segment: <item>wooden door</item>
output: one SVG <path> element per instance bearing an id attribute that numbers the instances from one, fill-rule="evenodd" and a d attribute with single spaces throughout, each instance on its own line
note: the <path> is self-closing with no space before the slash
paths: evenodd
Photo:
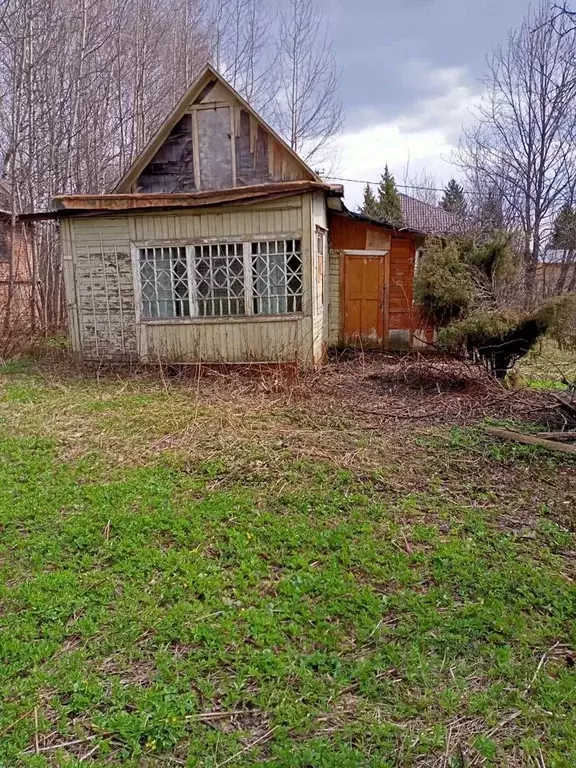
<path id="1" fill-rule="evenodd" d="M 387 257 L 366 255 L 346 254 L 343 257 L 343 330 L 342 334 L 345 344 L 366 347 L 379 347 L 383 345 L 384 339 L 386 294 L 385 287 L 385 266 Z"/>

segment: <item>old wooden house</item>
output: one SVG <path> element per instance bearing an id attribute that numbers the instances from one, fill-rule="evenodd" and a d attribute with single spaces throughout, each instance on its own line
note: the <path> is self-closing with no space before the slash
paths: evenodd
<path id="1" fill-rule="evenodd" d="M 401 231 L 349 212 L 343 203 L 343 187 L 327 184 L 259 117 L 248 103 L 211 67 L 206 67 L 110 195 L 62 195 L 55 200 L 61 229 L 62 253 L 72 347 L 84 359 L 196 362 L 292 361 L 311 366 L 322 361 L 329 345 L 394 346 L 410 344 L 413 338 L 412 281 L 416 251 L 424 236 L 417 226 L 409 225 Z"/>

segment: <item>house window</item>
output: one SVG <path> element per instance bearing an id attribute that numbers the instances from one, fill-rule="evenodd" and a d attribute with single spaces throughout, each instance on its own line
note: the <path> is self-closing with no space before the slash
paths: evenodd
<path id="1" fill-rule="evenodd" d="M 316 241 L 317 267 L 317 299 L 320 305 L 324 305 L 324 292 L 325 274 L 327 230 L 317 225 L 315 229 Z"/>
<path id="2" fill-rule="evenodd" d="M 187 256 L 185 247 L 139 248 L 139 257 L 142 304 L 142 314 L 146 319 L 183 317 L 190 315 L 189 287 L 187 273 Z"/>
<path id="3" fill-rule="evenodd" d="M 195 287 L 197 316 L 212 316 L 245 315 L 245 288 L 243 244 L 239 243 L 233 244 L 217 244 L 193 246 L 193 283 Z"/>
<path id="4" fill-rule="evenodd" d="M 319 255 L 324 256 L 325 250 L 325 240 L 326 230 L 320 227 L 316 227 L 316 250 Z"/>
<path id="5" fill-rule="evenodd" d="M 11 238 L 7 228 L 4 228 L 3 221 L 0 225 L 0 262 L 9 262 L 11 259 Z"/>
<path id="6" fill-rule="evenodd" d="M 251 244 L 253 314 L 270 315 L 298 312 L 302 311 L 302 261 L 300 240 L 291 240 L 255 242 Z"/>
<path id="7" fill-rule="evenodd" d="M 287 314 L 302 312 L 302 263 L 301 242 L 298 238 L 237 243 L 220 243 L 179 246 L 138 247 L 138 259 L 141 293 L 141 312 L 144 320 L 192 317 L 214 317 Z"/>

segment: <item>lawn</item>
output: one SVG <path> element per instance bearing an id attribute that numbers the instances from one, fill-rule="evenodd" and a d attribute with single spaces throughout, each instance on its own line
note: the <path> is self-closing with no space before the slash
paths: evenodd
<path id="1" fill-rule="evenodd" d="M 550 340 L 545 340 L 539 345 L 525 359 L 520 369 L 520 378 L 526 385 L 537 388 L 556 389 L 566 389 L 562 381 L 576 382 L 576 349 L 560 351 L 555 343 Z"/>
<path id="2" fill-rule="evenodd" d="M 14 362 L 0 369 L 0 766 L 251 766 L 348 768 L 354 766 L 531 766 L 565 768 L 576 766 L 576 462 L 570 458 L 488 438 L 481 428 L 486 419 L 509 425 L 525 419 L 526 395 L 515 398 L 422 387 L 417 392 L 404 371 L 405 386 L 393 384 L 380 363 L 333 365 L 305 381 L 271 373 L 226 377 L 216 373 L 177 379 L 59 372 L 46 366 Z"/>

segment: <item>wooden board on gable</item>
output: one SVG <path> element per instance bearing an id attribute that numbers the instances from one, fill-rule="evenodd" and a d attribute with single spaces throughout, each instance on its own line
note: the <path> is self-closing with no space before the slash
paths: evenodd
<path id="1" fill-rule="evenodd" d="M 240 95 L 211 66 L 207 65 L 152 140 L 136 160 L 115 189 L 119 193 L 169 193 L 200 191 L 285 181 L 310 180 L 319 181 L 318 177 L 266 123 Z"/>

